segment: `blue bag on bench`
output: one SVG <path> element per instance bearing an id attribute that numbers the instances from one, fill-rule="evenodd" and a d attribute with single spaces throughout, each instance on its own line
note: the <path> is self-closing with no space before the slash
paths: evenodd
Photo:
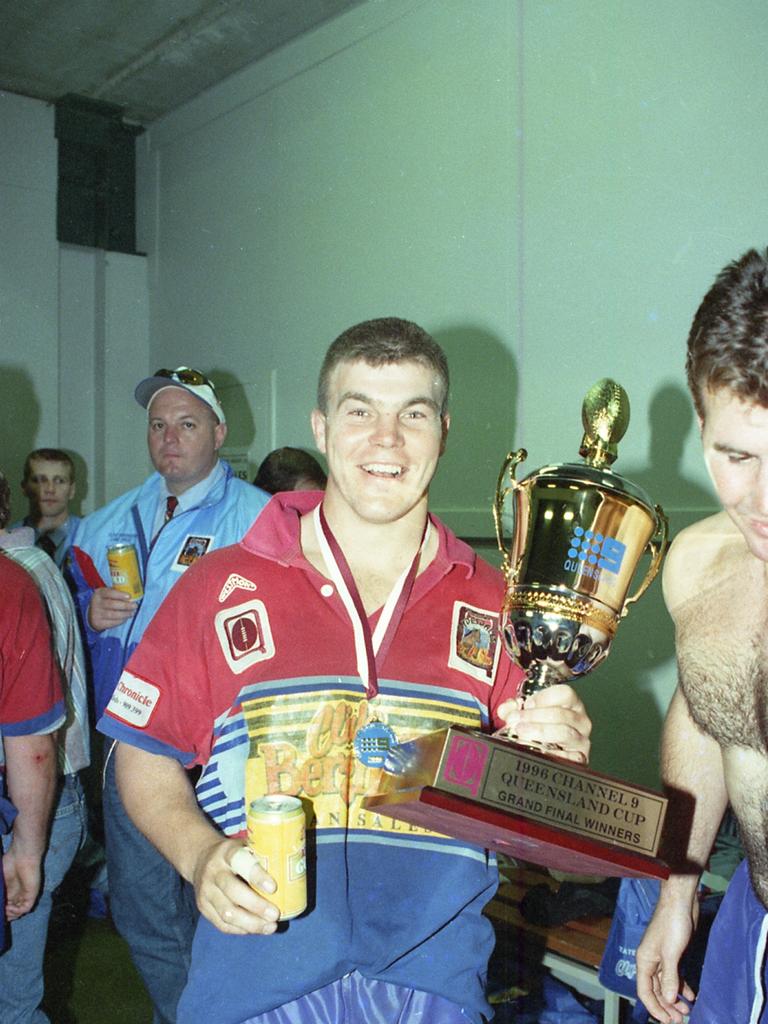
<path id="1" fill-rule="evenodd" d="M 637 969 L 636 956 L 637 948 L 649 923 L 659 896 L 660 884 L 657 879 L 639 878 L 622 878 L 612 921 L 598 973 L 600 983 L 606 988 L 630 999 L 637 999 L 636 983 Z M 647 1014 L 639 1004 L 634 1020 L 647 1021 Z"/>

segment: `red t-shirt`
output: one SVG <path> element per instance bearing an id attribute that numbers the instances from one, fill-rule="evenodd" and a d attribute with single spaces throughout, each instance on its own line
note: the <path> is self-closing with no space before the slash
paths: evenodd
<path id="1" fill-rule="evenodd" d="M 0 555 L 0 593 L 4 594 L 0 607 L 0 732 L 2 736 L 39 734 L 51 731 L 65 717 L 61 680 L 54 660 L 50 631 L 40 595 L 32 578 L 24 569 L 5 555 Z"/>

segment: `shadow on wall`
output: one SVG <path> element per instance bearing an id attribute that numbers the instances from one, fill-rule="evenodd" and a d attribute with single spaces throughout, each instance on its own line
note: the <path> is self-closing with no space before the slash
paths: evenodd
<path id="1" fill-rule="evenodd" d="M 676 681 L 673 625 L 664 605 L 660 573 L 644 596 L 629 608 L 626 618 L 622 620 L 608 660 L 578 687 L 594 722 L 592 764 L 598 769 L 620 774 L 628 780 L 656 787 L 658 783 L 658 754 L 661 724 Z M 614 469 L 622 476 L 644 489 L 653 503 L 661 505 L 669 518 L 671 539 L 686 525 L 716 511 L 711 491 L 682 475 L 681 463 L 684 449 L 697 431 L 692 405 L 686 389 L 670 383 L 656 390 L 649 407 L 649 463 L 643 466 L 623 465 L 620 454 Z M 647 568 L 647 558 L 639 568 L 629 593 L 635 593 Z"/>
<path id="2" fill-rule="evenodd" d="M 24 458 L 35 446 L 40 420 L 40 406 L 31 377 L 27 371 L 16 366 L 0 365 L 0 449 L 2 453 L 0 467 L 9 481 L 12 496 L 11 523 L 27 514 L 28 505 L 18 486 L 22 477 Z"/>
<path id="3" fill-rule="evenodd" d="M 665 384 L 656 391 L 649 404 L 648 425 L 650 436 L 648 465 L 642 467 L 618 466 L 618 471 L 645 489 L 654 501 L 662 506 L 668 514 L 672 536 L 690 522 L 716 511 L 716 502 L 711 490 L 683 476 L 681 467 L 685 445 L 692 444 L 699 448 L 698 428 L 691 399 L 686 389 L 676 384 Z"/>
<path id="4" fill-rule="evenodd" d="M 214 383 L 226 415 L 227 423 L 227 435 L 223 448 L 224 457 L 229 456 L 231 461 L 235 452 L 248 452 L 255 440 L 257 432 L 251 403 L 259 400 L 253 388 L 248 389 L 233 373 L 223 369 L 211 368 L 210 377 Z M 238 465 L 233 467 L 238 474 L 242 474 L 244 479 L 251 480 L 253 475 L 253 466 L 243 467 Z"/>
<path id="5" fill-rule="evenodd" d="M 214 367 L 210 370 L 210 378 L 215 384 L 217 392 L 220 396 L 227 420 L 228 430 L 227 445 L 249 447 L 255 439 L 255 424 L 245 387 L 237 376 L 227 370 Z"/>
<path id="6" fill-rule="evenodd" d="M 29 452 L 40 447 L 61 448 L 56 439 L 38 439 L 40 420 L 40 406 L 33 382 L 27 371 L 17 367 L 0 365 L 0 448 L 3 457 L 0 467 L 10 483 L 12 499 L 11 522 L 21 520 L 28 512 L 28 502 L 20 487 L 25 459 Z M 88 468 L 83 458 L 71 449 L 64 448 L 73 459 L 75 469 L 76 493 L 70 507 L 73 514 L 80 515 L 89 489 Z"/>
<path id="7" fill-rule="evenodd" d="M 435 332 L 435 337 L 447 355 L 451 378 L 451 426 L 446 449 L 430 492 L 430 504 L 462 537 L 494 537 L 491 506 L 499 469 L 506 453 L 513 443 L 516 419 L 517 374 L 512 353 L 499 336 L 470 325 L 463 325 Z"/>
<path id="8" fill-rule="evenodd" d="M 84 459 L 77 453 L 69 449 L 65 449 L 72 458 L 74 465 L 76 488 L 75 496 L 70 505 L 70 509 L 71 513 L 79 516 L 83 515 L 82 509 L 86 503 L 89 489 L 89 480 L 88 467 Z"/>

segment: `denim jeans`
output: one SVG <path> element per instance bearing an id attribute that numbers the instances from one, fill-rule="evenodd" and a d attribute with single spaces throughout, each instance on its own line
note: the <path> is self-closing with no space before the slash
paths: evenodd
<path id="1" fill-rule="evenodd" d="M 131 956 L 148 992 L 154 1008 L 153 1024 L 175 1024 L 177 1003 L 186 982 L 191 956 L 191 947 L 198 916 L 193 890 L 131 822 L 118 793 L 115 776 L 115 759 L 113 750 L 107 757 L 104 776 L 103 807 L 110 911 L 117 929 L 130 948 Z"/>
<path id="2" fill-rule="evenodd" d="M 0 1021 L 4 1024 L 49 1024 L 49 1018 L 40 1007 L 44 992 L 43 963 L 53 892 L 60 885 L 84 839 L 87 821 L 85 801 L 80 782 L 76 775 L 69 775 L 62 780 L 61 791 L 55 806 L 50 839 L 43 866 L 43 885 L 39 900 L 31 912 L 12 922 L 10 926 L 11 945 L 0 957 Z M 9 847 L 13 833 L 3 838 L 4 850 Z"/>

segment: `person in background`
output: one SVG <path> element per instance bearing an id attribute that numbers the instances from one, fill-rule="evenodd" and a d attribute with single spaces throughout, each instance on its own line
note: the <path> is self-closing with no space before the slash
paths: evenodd
<path id="1" fill-rule="evenodd" d="M 258 487 L 271 494 L 283 491 L 300 490 L 323 490 L 326 485 L 326 474 L 317 459 L 305 450 L 292 447 L 283 447 L 274 450 L 266 456 L 260 465 L 253 482 Z"/>
<path id="2" fill-rule="evenodd" d="M 60 569 L 64 564 L 74 531 L 80 518 L 70 512 L 69 506 L 75 495 L 76 488 L 74 466 L 71 456 L 60 448 L 40 448 L 28 453 L 24 464 L 21 488 L 29 503 L 29 511 L 22 521 L 13 525 L 31 527 L 34 531 L 34 543 L 52 557 Z"/>
<path id="3" fill-rule="evenodd" d="M 667 555 L 663 581 L 665 600 L 675 624 L 679 681 L 667 713 L 662 736 L 662 775 L 669 797 L 663 852 L 671 870 L 637 953 L 638 996 L 656 1019 L 679 1022 L 690 1012 L 690 1024 L 764 1024 L 768 1019 L 768 724 L 766 709 L 768 585 L 768 253 L 751 250 L 722 270 L 699 306 L 688 337 L 686 373 L 700 427 L 704 459 L 723 510 L 681 531 Z M 711 929 L 697 996 L 678 967 L 698 918 L 697 888 L 729 801 L 737 820 L 746 858 L 734 873 Z"/>
<path id="4" fill-rule="evenodd" d="M 48 831 L 57 785 L 57 752 L 55 732 L 65 721 L 65 708 L 60 677 L 53 657 L 50 631 L 39 593 L 29 574 L 5 554 L 0 552 L 0 659 L 0 859 L 0 907 L 3 911 L 0 923 L 0 964 L 8 944 L 4 922 L 14 925 L 32 910 L 39 895 L 42 882 L 42 865 L 48 841 Z"/>
<path id="5" fill-rule="evenodd" d="M 10 488 L 4 475 L 0 472 L 0 549 L 29 573 L 42 597 L 51 631 L 55 661 L 62 681 L 67 711 L 66 720 L 57 734 L 58 776 L 51 829 L 43 866 L 43 884 L 38 901 L 30 912 L 11 924 L 11 947 L 0 960 L 0 1022 L 33 1021 L 41 1023 L 49 1019 L 40 1007 L 44 992 L 43 961 L 54 892 L 63 880 L 85 838 L 87 823 L 85 799 L 79 773 L 90 764 L 90 749 L 87 687 L 84 657 L 75 607 L 64 578 L 50 557 L 35 545 L 33 528 L 23 527 L 8 532 Z"/>
<path id="6" fill-rule="evenodd" d="M 448 367 L 443 351 L 425 330 L 403 319 L 387 318 L 355 325 L 333 342 L 323 363 L 312 425 L 318 448 L 328 459 L 329 475 L 325 492 L 293 491 L 276 495 L 240 543 L 215 552 L 193 567 L 165 601 L 129 663 L 99 727 L 116 739 L 120 792 L 137 824 L 195 887 L 200 915 L 188 985 L 179 1004 L 179 1024 L 374 1021 L 384 1024 L 476 1024 L 490 1012 L 483 989 L 494 930 L 482 911 L 499 882 L 495 859 L 488 851 L 367 810 L 362 800 L 377 789 L 384 753 L 413 738 L 455 725 L 489 729 L 507 722 L 521 737 L 557 743 L 566 758 L 587 760 L 590 723 L 579 696 L 568 686 L 552 686 L 519 707 L 517 696 L 524 674 L 504 655 L 497 629 L 505 585 L 502 577 L 428 512 L 428 489 L 448 437 Z M 250 802 L 269 794 L 299 796 L 309 813 L 309 908 L 279 927 L 274 880 L 242 846 Z M 201 767 L 196 799 L 186 769 Z M 485 642 L 468 651 L 464 638 L 481 634 Z"/>
<path id="7" fill-rule="evenodd" d="M 217 455 L 228 433 L 224 411 L 212 382 L 195 368 L 160 369 L 137 385 L 134 394 L 139 405 L 147 409 L 149 454 L 156 471 L 143 483 L 81 520 L 73 540 L 70 565 L 90 653 L 96 715 L 102 714 L 127 661 L 162 602 L 192 564 L 214 549 L 236 541 L 243 535 L 269 499 L 262 491 L 235 477 L 230 466 Z M 114 759 L 106 754 L 103 806 L 110 908 L 114 922 L 127 944 L 153 1003 L 156 1024 L 172 1024 L 176 1018 L 176 1005 L 185 981 L 197 912 L 191 892 L 176 872 L 134 826 L 127 816 L 115 784 Z M 144 596 L 138 601 L 111 585 L 107 552 L 114 544 L 135 547 Z"/>

